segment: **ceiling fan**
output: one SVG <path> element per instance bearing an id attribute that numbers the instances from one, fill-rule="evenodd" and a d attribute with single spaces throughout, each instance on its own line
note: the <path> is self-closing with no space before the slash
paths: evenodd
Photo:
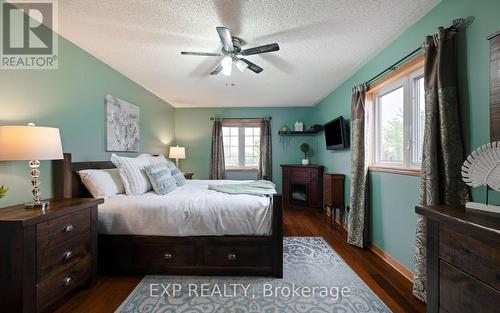
<path id="1" fill-rule="evenodd" d="M 256 73 L 261 73 L 264 69 L 242 57 L 245 56 L 266 53 L 280 50 L 279 49 L 279 45 L 276 43 L 269 44 L 252 48 L 241 50 L 242 40 L 236 37 L 232 37 L 230 31 L 227 27 L 216 27 L 217 32 L 221 40 L 222 46 L 221 53 L 191 52 L 182 51 L 180 55 L 209 56 L 222 56 L 223 58 L 218 66 L 210 72 L 210 75 L 216 75 L 222 72 L 225 76 L 230 76 L 232 71 L 232 65 L 234 64 L 242 72 L 247 68 Z"/>

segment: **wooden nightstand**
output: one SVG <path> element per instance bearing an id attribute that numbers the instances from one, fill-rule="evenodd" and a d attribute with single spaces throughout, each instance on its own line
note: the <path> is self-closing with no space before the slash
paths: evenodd
<path id="1" fill-rule="evenodd" d="M 192 179 L 194 174 L 195 173 L 191 173 L 187 172 L 189 173 L 183 173 L 184 177 L 187 179 Z"/>
<path id="2" fill-rule="evenodd" d="M 105 201 L 101 199 L 91 199 L 80 198 L 56 200 L 51 201 L 49 208 L 44 211 L 37 209 L 27 209 L 22 205 L 0 209 L 0 312 L 37 312 L 51 308 L 62 300 L 69 292 L 82 285 L 93 286 L 97 279 L 97 206 Z"/>
<path id="3" fill-rule="evenodd" d="M 323 187 L 324 185 L 323 198 L 323 207 L 324 211 L 325 221 L 327 216 L 328 208 L 330 212 L 330 225 L 333 226 L 336 222 L 336 210 L 339 209 L 339 218 L 340 230 L 342 230 L 344 217 L 345 213 L 344 200 L 344 185 L 345 175 L 341 174 L 325 173 Z"/>

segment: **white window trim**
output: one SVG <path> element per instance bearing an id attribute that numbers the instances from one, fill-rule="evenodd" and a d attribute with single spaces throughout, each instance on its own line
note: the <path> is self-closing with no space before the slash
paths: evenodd
<path id="1" fill-rule="evenodd" d="M 417 121 L 419 116 L 418 108 L 415 104 L 418 98 L 417 89 L 415 88 L 416 80 L 424 76 L 424 68 L 422 67 L 396 80 L 374 92 L 371 105 L 367 105 L 366 112 L 366 126 L 367 132 L 365 144 L 367 148 L 367 158 L 369 166 L 374 169 L 385 169 L 383 168 L 407 170 L 413 171 L 420 170 L 421 164 L 414 161 L 416 156 L 412 142 L 418 138 L 418 129 L 409 127 L 409 125 L 418 125 Z M 377 134 L 380 121 L 378 112 L 379 106 L 377 102 L 379 97 L 391 92 L 402 87 L 404 88 L 404 151 L 403 162 L 398 162 L 382 161 L 379 159 L 380 153 L 380 143 L 376 143 L 381 137 Z"/>

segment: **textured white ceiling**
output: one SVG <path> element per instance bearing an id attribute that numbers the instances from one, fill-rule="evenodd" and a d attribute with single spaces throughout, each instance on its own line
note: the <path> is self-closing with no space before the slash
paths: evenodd
<path id="1" fill-rule="evenodd" d="M 166 101 L 176 107 L 201 107 L 306 106 L 315 105 L 394 38 L 430 10 L 440 0 L 285 0 L 281 1 L 193 0 L 151 0 L 147 1 L 127 0 L 59 0 L 59 33 L 65 37 Z M 247 42 L 244 48 L 275 42 L 279 43 L 281 49 L 277 52 L 246 57 L 265 69 L 260 75 L 249 71 L 242 73 L 233 69 L 233 75 L 229 77 L 221 75 L 211 77 L 208 73 L 221 61 L 216 57 L 181 56 L 180 51 L 196 51 L 219 52 L 221 46 L 215 26 L 226 26 L 231 29 L 233 35 L 241 38 Z"/>

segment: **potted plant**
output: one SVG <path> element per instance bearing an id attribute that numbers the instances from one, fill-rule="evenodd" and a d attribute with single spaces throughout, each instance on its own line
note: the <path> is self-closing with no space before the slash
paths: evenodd
<path id="1" fill-rule="evenodd" d="M 309 163 L 309 159 L 307 158 L 307 154 L 311 149 L 309 145 L 310 144 L 304 143 L 303 142 L 300 146 L 300 150 L 304 153 L 304 159 L 302 159 L 302 165 L 308 165 Z"/>
<path id="2" fill-rule="evenodd" d="M 8 190 L 5 186 L 0 186 L 0 199 L 4 197 L 6 194 Z"/>

